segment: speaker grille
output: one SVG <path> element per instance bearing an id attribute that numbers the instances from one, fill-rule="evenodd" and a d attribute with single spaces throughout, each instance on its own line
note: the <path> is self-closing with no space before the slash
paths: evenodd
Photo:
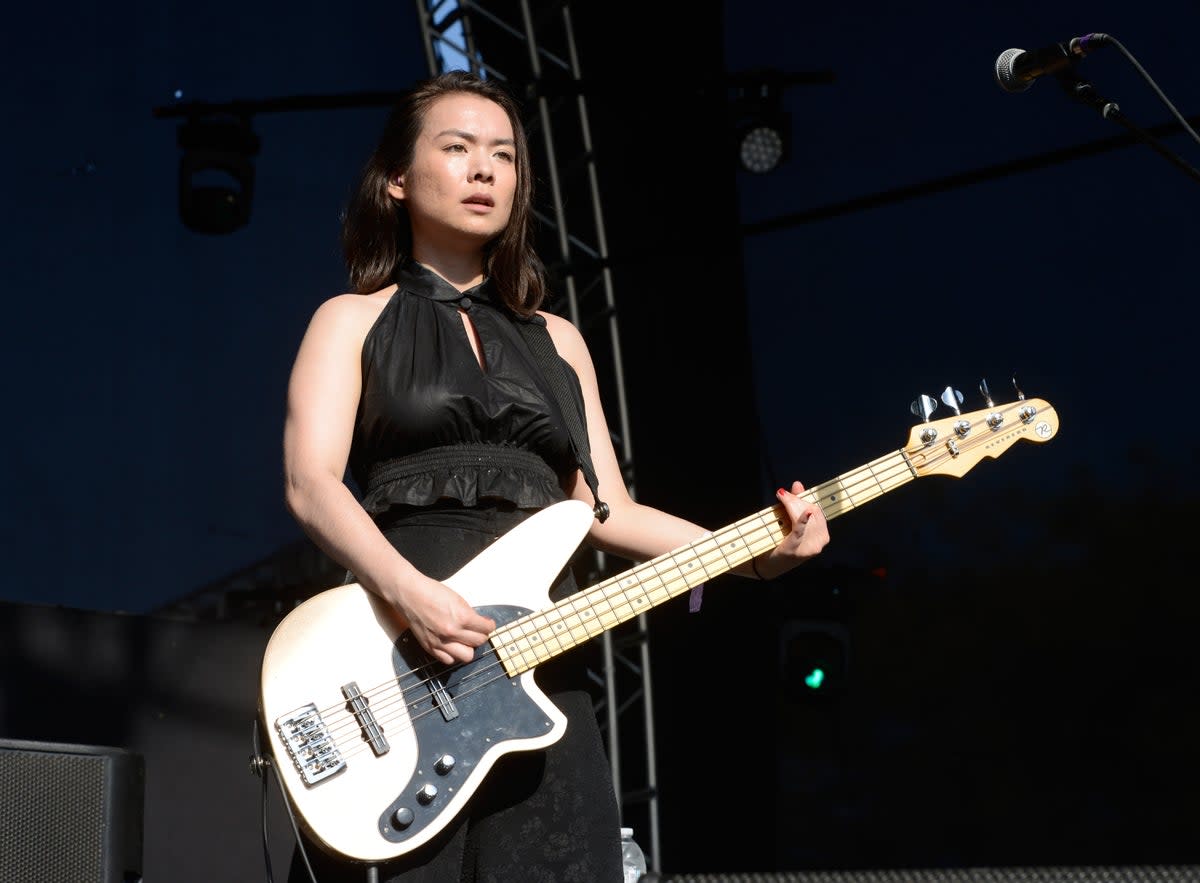
<path id="1" fill-rule="evenodd" d="M 52 743 L 6 743 L 0 743 L 0 793 L 3 797 L 3 810 L 0 814 L 0 881 L 7 883 L 104 883 L 139 878 L 126 873 L 140 870 L 140 758 L 115 749 L 99 749 L 86 746 L 59 746 L 68 750 L 52 750 Z M 41 747 L 2 747 L 22 744 Z"/>

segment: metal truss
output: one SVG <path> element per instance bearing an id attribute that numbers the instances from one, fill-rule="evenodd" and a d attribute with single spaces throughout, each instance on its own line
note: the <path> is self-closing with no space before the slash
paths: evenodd
<path id="1" fill-rule="evenodd" d="M 538 193 L 539 247 L 555 289 L 563 294 L 548 307 L 567 316 L 588 341 L 606 411 L 617 427 L 612 438 L 629 492 L 635 495 L 632 447 L 617 318 L 596 160 L 589 125 L 587 101 L 570 8 L 566 2 L 417 0 L 417 11 L 430 74 L 452 69 L 470 70 L 483 77 L 505 82 L 524 103 Z M 599 637 L 603 673 L 591 675 L 604 686 L 604 698 L 595 708 L 606 736 L 614 784 L 624 824 L 635 828 L 635 837 L 645 846 L 652 871 L 661 870 L 654 727 L 648 629 L 645 614 Z M 612 568 L 602 552 L 588 552 L 590 563 L 577 562 L 577 571 L 590 585 L 611 574 Z M 643 739 L 621 726 L 640 713 Z M 633 772 L 625 756 L 642 753 L 645 768 Z"/>

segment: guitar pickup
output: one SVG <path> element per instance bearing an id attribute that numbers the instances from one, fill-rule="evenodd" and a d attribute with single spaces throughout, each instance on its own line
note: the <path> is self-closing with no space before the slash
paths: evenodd
<path id="1" fill-rule="evenodd" d="M 369 707 L 369 700 L 362 693 L 356 682 L 351 682 L 341 687 L 342 694 L 347 700 L 347 707 L 358 722 L 364 739 L 370 746 L 377 757 L 387 753 L 391 749 L 381 727 Z"/>
<path id="2" fill-rule="evenodd" d="M 275 727 L 286 748 L 289 755 L 306 785 L 313 785 L 335 774 L 345 767 L 346 763 L 326 727 L 314 704 L 310 703 L 282 716 L 275 721 Z"/>
<path id="3" fill-rule="evenodd" d="M 434 674 L 426 679 L 426 687 L 430 693 L 433 704 L 441 713 L 445 721 L 449 722 L 459 717 L 459 712 L 450 693 L 442 682 L 440 674 Z M 438 663 L 411 638 L 411 632 L 406 632 L 401 638 L 401 643 L 407 645 L 405 656 L 410 660 L 410 671 L 430 671 L 440 668 L 444 671 L 450 670 Z"/>

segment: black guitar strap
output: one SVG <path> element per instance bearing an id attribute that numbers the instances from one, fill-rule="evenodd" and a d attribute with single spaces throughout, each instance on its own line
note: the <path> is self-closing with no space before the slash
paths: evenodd
<path id="1" fill-rule="evenodd" d="M 544 317 L 536 315 L 528 319 L 516 319 L 516 324 L 525 338 L 551 387 L 568 428 L 577 460 L 595 500 L 594 514 L 602 524 L 609 515 L 609 506 L 600 500 L 598 494 L 598 482 L 590 456 L 590 446 L 586 430 L 586 419 L 572 390 L 563 361 L 559 355 L 547 330 Z"/>

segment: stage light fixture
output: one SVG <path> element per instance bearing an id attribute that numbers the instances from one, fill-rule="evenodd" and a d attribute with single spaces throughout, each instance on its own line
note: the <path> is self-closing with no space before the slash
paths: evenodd
<path id="1" fill-rule="evenodd" d="M 246 225 L 250 219 L 255 177 L 253 158 L 259 153 L 260 139 L 253 131 L 248 116 L 219 114 L 190 116 L 178 130 L 178 143 L 183 150 L 179 168 L 179 210 L 182 221 L 192 231 L 209 234 L 229 234 Z"/>
<path id="2" fill-rule="evenodd" d="M 778 119 L 760 119 L 744 125 L 739 132 L 738 145 L 738 155 L 741 166 L 747 171 L 758 174 L 764 174 L 774 170 L 785 160 L 789 151 L 787 127 Z"/>
<path id="3" fill-rule="evenodd" d="M 781 108 L 781 94 L 777 76 L 764 73 L 760 81 L 740 85 L 731 103 L 731 109 L 738 162 L 743 169 L 754 174 L 766 174 L 777 168 L 790 157 L 791 119 Z"/>

